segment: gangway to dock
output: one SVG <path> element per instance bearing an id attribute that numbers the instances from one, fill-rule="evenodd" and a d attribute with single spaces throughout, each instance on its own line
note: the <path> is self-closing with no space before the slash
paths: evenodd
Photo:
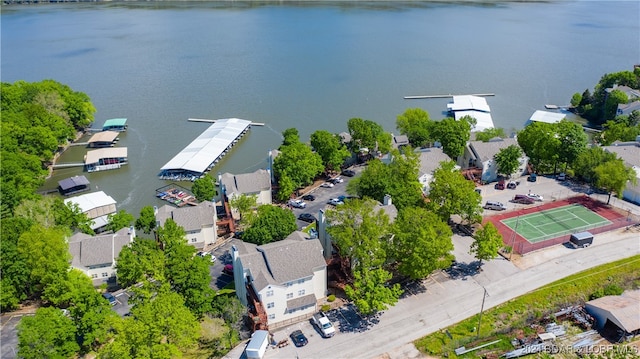
<path id="1" fill-rule="evenodd" d="M 51 166 L 53 170 L 54 169 L 64 168 L 77 167 L 83 167 L 85 164 L 82 162 L 78 163 L 64 163 L 54 164 Z"/>
<path id="2" fill-rule="evenodd" d="M 211 119 L 205 119 L 191 118 L 186 119 L 191 122 L 199 122 L 214 123 L 219 120 Z M 251 122 L 251 126 L 265 126 L 265 123 L 255 122 Z"/>
<path id="3" fill-rule="evenodd" d="M 455 96 L 460 96 L 462 95 L 444 94 L 442 95 L 422 95 L 408 96 L 404 96 L 404 99 L 423 99 L 442 98 L 451 98 Z M 480 97 L 495 96 L 495 94 L 493 93 L 482 93 L 478 94 L 470 94 L 470 96 L 476 96 Z"/>

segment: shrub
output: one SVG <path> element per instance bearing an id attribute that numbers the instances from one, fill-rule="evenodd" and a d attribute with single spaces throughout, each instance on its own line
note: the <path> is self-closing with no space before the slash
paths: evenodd
<path id="1" fill-rule="evenodd" d="M 326 312 L 330 310 L 331 309 L 330 305 L 326 304 L 324 304 L 323 306 L 322 304 L 321 311 Z"/>
<path id="2" fill-rule="evenodd" d="M 610 284 L 603 288 L 600 288 L 594 292 L 589 296 L 589 299 L 592 300 L 605 296 L 614 295 L 619 295 L 623 293 L 624 289 L 615 284 Z"/>
<path id="3" fill-rule="evenodd" d="M 336 298 L 335 295 L 332 294 L 328 296 L 327 299 L 328 302 L 332 302 L 335 301 Z"/>

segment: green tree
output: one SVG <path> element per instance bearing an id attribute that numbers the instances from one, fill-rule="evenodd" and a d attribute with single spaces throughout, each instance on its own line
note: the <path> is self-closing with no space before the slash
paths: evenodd
<path id="1" fill-rule="evenodd" d="M 474 138 L 478 141 L 487 142 L 492 139 L 497 137 L 502 138 L 506 138 L 507 136 L 503 128 L 487 128 L 482 131 L 476 133 Z"/>
<path id="2" fill-rule="evenodd" d="M 65 277 L 68 270 L 71 259 L 66 238 L 66 232 L 56 228 L 45 228 L 39 225 L 34 225 L 27 231 L 20 235 L 17 248 L 27 267 L 29 272 L 29 279 L 26 285 L 31 294 L 39 296 L 48 286 Z"/>
<path id="3" fill-rule="evenodd" d="M 402 134 L 406 135 L 412 145 L 416 147 L 425 147 L 429 145 L 429 143 L 433 142 L 432 133 L 436 122 L 431 121 L 427 112 L 419 108 L 409 108 L 402 114 L 397 116 L 396 123 L 396 127 L 400 132 Z"/>
<path id="4" fill-rule="evenodd" d="M 351 147 L 354 152 L 357 151 L 361 148 L 367 148 L 370 150 L 376 150 L 382 153 L 388 153 L 391 148 L 391 143 L 392 139 L 391 134 L 387 133 L 378 123 L 370 120 L 364 120 L 360 118 L 350 118 L 347 123 L 348 130 L 351 137 Z"/>
<path id="5" fill-rule="evenodd" d="M 433 181 L 430 185 L 428 208 L 437 214 L 443 221 L 448 222 L 452 214 L 459 214 L 466 223 L 476 223 L 480 221 L 482 208 L 480 206 L 482 198 L 475 190 L 475 185 L 470 181 L 466 180 L 462 174 L 456 169 L 453 161 L 442 162 L 439 168 L 434 171 Z"/>
<path id="6" fill-rule="evenodd" d="M 156 226 L 155 211 L 152 206 L 144 206 L 140 212 L 140 216 L 136 219 L 135 224 L 135 230 L 142 230 L 146 234 L 150 234 L 154 230 Z"/>
<path id="7" fill-rule="evenodd" d="M 27 285 L 30 279 L 30 271 L 26 259 L 20 252 L 18 248 L 18 242 L 21 235 L 29 230 L 33 223 L 30 219 L 17 217 L 11 217 L 2 220 L 0 231 L 1 236 L 0 241 L 0 273 L 2 273 L 0 296 L 0 308 L 3 312 L 11 310 L 16 308 L 18 303 L 26 298 L 29 293 Z"/>
<path id="8" fill-rule="evenodd" d="M 312 183 L 313 179 L 318 175 L 323 172 L 324 168 L 321 157 L 316 153 L 312 152 L 311 148 L 305 144 L 300 142 L 296 129 L 289 129 L 283 132 L 284 140 L 279 149 L 281 153 L 274 159 L 273 169 L 275 174 L 278 179 L 280 187 L 278 197 L 283 200 L 289 197 L 295 189 Z"/>
<path id="9" fill-rule="evenodd" d="M 312 134 L 310 139 L 312 148 L 319 154 L 326 169 L 330 171 L 337 171 L 344 163 L 346 159 L 350 157 L 350 152 L 342 142 L 339 136 L 324 130 L 318 130 L 313 133 Z"/>
<path id="10" fill-rule="evenodd" d="M 64 315 L 59 309 L 52 307 L 44 307 L 38 309 L 34 316 L 24 316 L 18 326 L 18 357 L 28 359 L 55 358 L 70 358 L 76 355 L 80 348 L 76 342 L 76 329 L 72 320 Z"/>
<path id="11" fill-rule="evenodd" d="M 552 169 L 559 159 L 559 154 L 562 143 L 556 135 L 555 126 L 552 124 L 541 122 L 534 122 L 526 127 L 518 133 L 517 140 L 520 147 L 529 158 L 530 162 L 534 167 L 537 173 Z"/>
<path id="12" fill-rule="evenodd" d="M 577 123 L 566 120 L 563 120 L 556 124 L 555 123 L 556 133 L 556 137 L 562 144 L 558 149 L 559 161 L 565 164 L 565 172 L 567 166 L 573 163 L 580 153 L 584 151 L 586 148 L 588 140 L 586 135 L 581 125 Z"/>
<path id="13" fill-rule="evenodd" d="M 622 91 L 616 89 L 611 91 L 606 98 L 604 110 L 604 121 L 612 120 L 616 117 L 617 107 L 620 104 L 624 104 L 628 103 L 628 98 L 626 94 Z"/>
<path id="14" fill-rule="evenodd" d="M 166 279 L 165 272 L 165 258 L 163 253 L 158 246 L 156 240 L 145 239 L 137 237 L 130 245 L 123 247 L 116 261 L 117 277 L 118 284 L 123 287 L 128 287 L 146 279 L 153 279 L 163 281 Z"/>
<path id="15" fill-rule="evenodd" d="M 257 205 L 257 195 L 252 195 L 240 194 L 242 195 L 232 197 L 229 201 L 231 208 L 236 209 L 240 214 L 242 224 L 250 225 L 253 221 L 254 217 L 254 211 Z"/>
<path id="16" fill-rule="evenodd" d="M 399 284 L 389 285 L 389 281 L 392 277 L 391 273 L 381 268 L 375 268 L 373 269 L 356 269 L 353 274 L 354 278 L 353 283 L 345 286 L 345 292 L 348 298 L 353 301 L 360 313 L 367 315 L 384 310 L 396 304 L 403 291 L 401 289 Z"/>
<path id="17" fill-rule="evenodd" d="M 629 141 L 634 141 L 636 137 L 640 135 L 640 125 L 637 124 L 633 125 L 628 124 L 628 118 L 614 121 L 607 121 L 603 126 L 603 132 L 600 133 L 598 140 L 602 146 L 607 146 L 616 141 L 628 142 Z"/>
<path id="18" fill-rule="evenodd" d="M 108 223 L 105 230 L 113 231 L 114 233 L 118 231 L 123 228 L 126 228 L 131 226 L 135 219 L 133 215 L 129 213 L 124 210 L 121 210 L 116 213 L 110 214 L 108 216 Z"/>
<path id="19" fill-rule="evenodd" d="M 517 170 L 520 165 L 520 158 L 522 155 L 522 150 L 516 145 L 512 145 L 501 149 L 494 157 L 497 167 L 499 173 L 503 174 L 509 177 Z"/>
<path id="20" fill-rule="evenodd" d="M 578 93 L 574 93 L 570 102 L 571 106 L 575 107 L 579 106 L 582 101 L 582 94 Z"/>
<path id="21" fill-rule="evenodd" d="M 446 118 L 438 122 L 437 123 L 434 130 L 434 137 L 442 144 L 443 152 L 453 159 L 455 159 L 462 155 L 465 147 L 470 138 L 471 125 L 468 119 L 463 117 L 462 119 L 458 120 L 451 118 Z"/>
<path id="22" fill-rule="evenodd" d="M 588 148 L 579 155 L 574 162 L 573 167 L 575 174 L 589 183 L 594 184 L 597 177 L 595 171 L 598 166 L 606 162 L 615 160 L 617 158 L 616 154 L 605 151 L 602 147 L 596 146 Z"/>
<path id="23" fill-rule="evenodd" d="M 216 196 L 217 192 L 215 188 L 215 182 L 209 173 L 203 177 L 195 180 L 191 189 L 192 192 L 198 201 L 213 201 L 214 196 Z"/>
<path id="24" fill-rule="evenodd" d="M 487 222 L 483 227 L 475 233 L 473 241 L 470 248 L 470 252 L 474 254 L 475 258 L 479 260 L 481 266 L 483 260 L 486 261 L 495 258 L 498 254 L 499 249 L 503 246 L 503 241 L 502 237 L 495 226 L 491 222 Z"/>
<path id="25" fill-rule="evenodd" d="M 243 240 L 257 244 L 264 244 L 281 240 L 285 238 L 297 229 L 296 218 L 291 210 L 271 205 L 260 205 L 257 210 L 257 214 L 255 219 L 250 227 L 244 231 Z"/>
<path id="26" fill-rule="evenodd" d="M 452 236 L 453 234 L 449 226 L 433 213 L 425 209 L 416 207 L 411 207 L 401 210 L 395 222 L 393 228 L 394 235 L 392 244 L 394 255 L 398 262 L 398 272 L 413 279 L 424 278 L 436 270 L 447 268 L 451 265 L 452 259 L 450 253 L 453 249 Z"/>
<path id="27" fill-rule="evenodd" d="M 607 204 L 609 204 L 612 193 L 615 192 L 620 197 L 621 197 L 629 181 L 634 185 L 637 183 L 636 172 L 631 168 L 627 167 L 621 159 L 617 159 L 603 163 L 597 166 L 594 170 L 596 177 L 596 186 L 605 189 L 609 194 Z"/>

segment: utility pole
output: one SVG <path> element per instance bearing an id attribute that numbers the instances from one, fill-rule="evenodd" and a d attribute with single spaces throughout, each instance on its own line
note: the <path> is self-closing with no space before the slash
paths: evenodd
<path id="1" fill-rule="evenodd" d="M 479 337 L 481 322 L 483 311 L 484 306 L 485 302 L 485 299 L 487 295 L 487 291 L 485 287 L 483 286 L 482 286 L 484 291 L 483 293 L 483 297 L 480 315 L 479 316 L 479 321 L 477 329 L 476 338 L 478 338 Z"/>

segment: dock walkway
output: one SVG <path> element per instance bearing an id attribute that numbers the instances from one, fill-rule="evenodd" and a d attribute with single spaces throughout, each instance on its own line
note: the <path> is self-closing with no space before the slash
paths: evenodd
<path id="1" fill-rule="evenodd" d="M 205 119 L 191 118 L 186 119 L 190 122 L 199 122 L 214 123 L 219 120 L 209 119 Z M 251 122 L 251 126 L 265 126 L 265 123 L 257 122 Z"/>
<path id="2" fill-rule="evenodd" d="M 448 94 L 444 95 L 422 95 L 408 96 L 404 96 L 404 99 L 423 99 L 442 98 L 451 98 L 455 96 L 462 96 L 464 95 L 459 95 Z M 470 94 L 470 96 L 477 96 L 481 97 L 494 96 L 496 95 L 493 93 L 482 93 L 478 94 Z"/>

